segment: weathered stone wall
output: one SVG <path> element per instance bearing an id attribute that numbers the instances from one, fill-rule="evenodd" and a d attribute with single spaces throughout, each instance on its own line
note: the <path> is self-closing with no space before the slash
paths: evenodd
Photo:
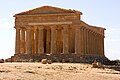
<path id="1" fill-rule="evenodd" d="M 14 57 L 10 57 L 12 58 L 8 61 L 11 61 L 12 59 L 12 62 L 37 62 L 35 61 L 39 62 L 43 59 L 51 60 L 53 62 L 64 62 L 62 61 L 66 62 L 70 63 L 68 62 L 73 63 L 93 63 L 95 60 L 102 63 L 103 64 L 111 64 L 109 59 L 103 56 L 97 55 L 92 56 L 94 55 L 86 55 L 72 54 L 58 54 L 60 55 L 56 54 L 47 55 L 43 54 L 42 55 L 38 54 L 34 55 L 24 54 L 20 54 L 18 55 L 14 55 Z"/>

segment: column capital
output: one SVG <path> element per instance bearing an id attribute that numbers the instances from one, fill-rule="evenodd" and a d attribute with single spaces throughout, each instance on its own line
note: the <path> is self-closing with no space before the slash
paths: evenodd
<path id="1" fill-rule="evenodd" d="M 25 29 L 27 30 L 32 30 L 32 26 L 31 28 L 30 26 Z"/>
<path id="2" fill-rule="evenodd" d="M 64 29 L 68 29 L 69 27 L 69 25 L 62 25 L 63 30 Z"/>
<path id="3" fill-rule="evenodd" d="M 81 28 L 79 29 L 85 30 L 87 28 L 85 26 L 81 26 Z"/>
<path id="4" fill-rule="evenodd" d="M 32 30 L 35 32 L 38 30 L 36 29 Z"/>
<path id="5" fill-rule="evenodd" d="M 38 29 L 38 26 L 33 26 L 34 29 Z"/>
<path id="6" fill-rule="evenodd" d="M 95 36 L 96 34 L 97 33 L 93 31 L 93 35 Z"/>
<path id="7" fill-rule="evenodd" d="M 91 33 L 94 31 L 90 30 L 88 31 Z"/>
<path id="8" fill-rule="evenodd" d="M 21 29 L 21 27 L 15 26 L 13 27 L 16 29 Z"/>
<path id="9" fill-rule="evenodd" d="M 27 29 L 23 27 L 19 29 L 21 29 L 21 30 L 25 31 Z"/>
<path id="10" fill-rule="evenodd" d="M 50 25 L 51 30 L 55 30 L 56 29 L 56 25 L 52 26 L 54 25 Z"/>
<path id="11" fill-rule="evenodd" d="M 89 31 L 89 28 L 86 28 L 86 31 Z"/>
<path id="12" fill-rule="evenodd" d="M 76 30 L 80 30 L 82 28 L 80 27 L 75 27 Z"/>
<path id="13" fill-rule="evenodd" d="M 41 29 L 44 29 L 44 26 L 43 26 L 36 27 L 40 30 Z"/>

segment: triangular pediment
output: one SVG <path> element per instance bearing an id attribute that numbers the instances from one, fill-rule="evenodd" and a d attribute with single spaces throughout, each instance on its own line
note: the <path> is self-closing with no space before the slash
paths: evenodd
<path id="1" fill-rule="evenodd" d="M 49 6 L 43 6 L 38 8 L 37 8 L 24 12 L 19 13 L 14 16 L 19 15 L 32 15 L 45 14 L 54 14 L 67 13 L 75 13 L 79 11 L 71 10 L 69 8 L 69 10 L 55 7 Z M 80 11 L 79 13 L 81 13 Z"/>

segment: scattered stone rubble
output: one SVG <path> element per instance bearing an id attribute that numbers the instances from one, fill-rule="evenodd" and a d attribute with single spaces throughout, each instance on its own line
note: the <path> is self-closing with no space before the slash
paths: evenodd
<path id="1" fill-rule="evenodd" d="M 46 63 L 50 64 L 53 62 L 51 60 L 43 59 L 41 61 L 42 64 L 48 64 Z"/>
<path id="2" fill-rule="evenodd" d="M 0 63 L 4 63 L 4 59 L 0 59 Z"/>
<path id="3" fill-rule="evenodd" d="M 102 62 L 97 62 L 96 60 L 92 63 L 92 67 L 95 68 L 103 68 L 104 70 L 104 66 L 100 63 Z"/>

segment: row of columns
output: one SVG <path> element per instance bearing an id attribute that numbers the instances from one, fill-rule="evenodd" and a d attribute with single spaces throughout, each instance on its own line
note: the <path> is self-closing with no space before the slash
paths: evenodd
<path id="1" fill-rule="evenodd" d="M 33 27 L 33 29 L 29 27 L 28 27 L 25 29 L 19 27 L 15 27 L 16 29 L 16 39 L 15 52 L 16 54 L 23 53 L 31 54 L 32 53 L 44 54 L 44 47 L 45 49 L 44 42 L 44 35 L 45 37 L 44 32 L 44 26 L 39 26 L 38 29 L 34 29 Z M 56 39 L 57 35 L 57 31 L 55 26 L 51 26 L 50 29 L 51 27 L 51 38 L 50 42 L 51 40 L 51 45 L 50 50 L 51 48 L 50 52 L 51 51 L 50 53 L 52 54 L 56 54 L 57 52 L 57 48 L 56 50 L 57 46 L 56 43 L 57 37 Z M 68 30 L 67 25 L 64 25 L 62 32 L 63 38 L 63 53 L 68 53 Z M 49 44 L 48 42 L 47 44 Z"/>
<path id="2" fill-rule="evenodd" d="M 21 29 L 23 28 L 16 27 L 16 41 L 15 52 L 16 54 L 23 53 L 31 54 L 34 53 L 42 54 L 46 53 L 44 51 L 45 46 L 44 45 L 44 26 L 40 26 L 37 28 L 33 28 L 33 29 L 29 27 L 25 28 L 27 29 Z M 75 53 L 77 54 L 86 55 L 90 54 L 88 55 L 104 55 L 104 36 L 84 27 L 76 27 L 75 30 Z M 51 34 L 50 33 L 50 32 L 46 34 L 50 34 L 51 36 L 50 45 L 51 43 L 50 50 L 51 48 L 50 53 L 52 54 L 56 54 L 57 52 L 57 47 L 56 43 L 57 37 L 57 33 L 56 26 L 50 26 Z M 69 27 L 68 25 L 64 25 L 62 30 L 62 34 L 60 35 L 63 35 L 63 52 L 61 53 L 69 53 L 69 32 L 68 27 Z M 47 44 L 49 44 L 48 42 Z"/>
<path id="3" fill-rule="evenodd" d="M 87 27 L 78 27 L 76 28 L 75 41 L 75 53 L 77 54 L 86 55 L 90 54 L 88 55 L 100 55 L 104 56 L 104 36 L 100 34 L 98 34 L 98 33 L 86 28 Z"/>

